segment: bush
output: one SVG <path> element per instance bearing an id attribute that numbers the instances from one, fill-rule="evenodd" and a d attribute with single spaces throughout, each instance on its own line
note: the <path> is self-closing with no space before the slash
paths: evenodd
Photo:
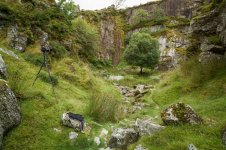
<path id="1" fill-rule="evenodd" d="M 152 69 L 156 66 L 159 60 L 160 54 L 159 49 L 159 45 L 157 41 L 150 36 L 150 34 L 144 33 L 134 33 L 131 38 L 128 46 L 125 51 L 124 57 L 127 63 L 134 66 L 139 66 L 141 69 L 141 73 L 143 73 L 143 69 L 144 67 L 148 67 Z"/>
<path id="2" fill-rule="evenodd" d="M 149 14 L 146 10 L 142 9 L 137 9 L 139 10 L 135 10 L 134 15 L 133 13 L 132 20 L 133 24 L 138 24 L 149 19 Z"/>
<path id="3" fill-rule="evenodd" d="M 94 59 L 96 51 L 98 50 L 99 44 L 99 38 L 98 33 L 96 28 L 90 24 L 89 24 L 84 20 L 80 18 L 77 18 L 77 19 L 73 21 L 73 28 L 77 45 L 78 45 L 78 51 L 79 55 L 83 58 L 85 58 L 90 61 Z"/>
<path id="4" fill-rule="evenodd" d="M 62 58 L 67 55 L 67 51 L 65 47 L 57 41 L 51 41 L 50 43 L 51 49 L 52 47 L 51 55 L 55 58 L 60 59 L 58 58 Z"/>
<path id="5" fill-rule="evenodd" d="M 44 60 L 43 61 L 43 56 L 41 55 L 36 55 L 28 53 L 24 53 L 24 59 L 29 62 L 37 66 L 41 66 Z"/>
<path id="6" fill-rule="evenodd" d="M 163 10 L 161 9 L 156 9 L 154 13 L 153 14 L 153 20 L 155 23 L 156 24 L 162 24 L 166 21 L 166 17 Z"/>
<path id="7" fill-rule="evenodd" d="M 113 93 L 109 91 L 102 91 L 94 90 L 91 96 L 91 98 L 88 107 L 88 115 L 94 118 L 96 121 L 101 122 L 106 122 L 111 121 L 113 122 L 119 119 L 123 116 L 120 109 L 120 104 L 119 97 L 115 96 L 114 93 Z"/>

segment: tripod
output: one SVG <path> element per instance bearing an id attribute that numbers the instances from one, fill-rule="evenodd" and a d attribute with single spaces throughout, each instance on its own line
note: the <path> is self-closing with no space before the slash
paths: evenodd
<path id="1" fill-rule="evenodd" d="M 46 68 L 51 82 L 53 94 L 55 95 L 54 84 L 54 83 L 51 76 L 48 61 L 49 63 L 48 56 L 48 52 L 44 51 L 46 52 L 43 52 L 43 62 L 39 70 L 33 83 L 32 85 L 33 87 L 38 78 L 38 76 L 40 73 L 43 67 L 45 67 Z"/>

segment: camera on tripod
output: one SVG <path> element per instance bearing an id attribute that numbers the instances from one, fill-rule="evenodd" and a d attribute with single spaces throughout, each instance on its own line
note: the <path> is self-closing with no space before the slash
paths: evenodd
<path id="1" fill-rule="evenodd" d="M 45 54 L 49 54 L 51 51 L 51 49 L 48 42 L 45 42 L 45 43 L 41 45 L 41 52 Z"/>

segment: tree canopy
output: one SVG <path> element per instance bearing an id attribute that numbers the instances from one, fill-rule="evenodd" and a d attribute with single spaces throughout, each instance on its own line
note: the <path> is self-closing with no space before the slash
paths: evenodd
<path id="1" fill-rule="evenodd" d="M 129 44 L 125 51 L 124 57 L 127 63 L 134 66 L 139 66 L 141 69 L 141 73 L 143 72 L 143 68 L 146 67 L 153 69 L 157 64 L 159 60 L 160 54 L 159 49 L 159 45 L 158 41 L 150 36 L 150 34 L 146 33 L 134 33 L 131 38 L 129 42 Z"/>

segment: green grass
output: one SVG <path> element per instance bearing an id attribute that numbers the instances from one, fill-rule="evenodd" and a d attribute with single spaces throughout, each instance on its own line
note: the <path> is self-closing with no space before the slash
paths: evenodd
<path id="1" fill-rule="evenodd" d="M 113 87 L 108 86 L 106 82 L 99 78 L 93 75 L 88 66 L 81 62 L 76 62 L 70 58 L 66 58 L 52 63 L 51 74 L 57 79 L 58 83 L 55 87 L 56 96 L 52 93 L 51 84 L 39 78 L 34 86 L 31 86 L 40 67 L 23 59 L 17 60 L 6 55 L 2 54 L 7 66 L 9 74 L 9 84 L 10 86 L 16 94 L 21 108 L 22 118 L 20 125 L 8 133 L 4 140 L 4 150 L 25 149 L 50 149 L 48 150 L 57 149 L 79 149 L 77 150 L 99 149 L 94 142 L 94 137 L 95 133 L 99 133 L 102 127 L 96 125 L 86 112 L 89 102 L 92 101 L 91 96 L 93 89 L 101 88 L 104 89 L 107 85 L 110 89 Z M 86 134 L 80 134 L 77 140 L 73 142 L 69 140 L 68 135 L 73 129 L 62 126 L 60 122 L 60 118 L 63 113 L 68 111 L 84 115 L 86 122 L 93 128 L 92 133 L 90 136 Z M 63 131 L 60 133 L 56 133 L 52 128 L 57 128 Z M 73 80 L 64 78 L 66 72 Z M 110 118 L 106 118 L 107 122 Z M 46 73 L 44 70 L 42 73 Z M 108 125 L 106 123 L 102 125 Z"/>
<path id="2" fill-rule="evenodd" d="M 157 150 L 164 149 L 169 150 L 182 149 L 186 149 L 187 145 L 192 143 L 197 146 L 198 149 L 205 150 L 211 149 L 212 150 L 221 150 L 225 148 L 221 140 L 222 130 L 226 123 L 226 113 L 225 115 L 226 107 L 226 74 L 225 67 L 223 66 L 217 70 L 215 70 L 214 76 L 208 76 L 208 78 L 202 78 L 203 81 L 196 84 L 193 83 L 195 77 L 187 76 L 184 74 L 183 69 L 174 70 L 163 75 L 161 82 L 157 85 L 156 89 L 153 93 L 146 97 L 147 101 L 157 104 L 160 108 L 158 114 L 164 109 L 170 105 L 179 102 L 183 102 L 192 106 L 197 113 L 204 119 L 204 124 L 195 126 L 185 125 L 173 126 L 169 126 L 165 129 L 159 133 L 151 137 L 145 137 L 141 138 L 140 142 L 144 147 Z M 197 67 L 194 66 L 190 68 L 190 72 L 201 73 L 196 71 Z M 205 66 L 205 68 L 197 68 L 199 69 L 205 69 L 210 71 L 209 74 L 211 74 L 211 66 Z M 153 116 L 154 111 L 150 111 L 148 115 Z M 162 121 L 159 118 L 158 122 L 162 125 Z M 131 150 L 132 148 L 137 144 L 135 144 L 131 146 Z M 214 67 L 218 66 L 216 63 Z M 208 73 L 204 73 L 205 75 Z"/>

